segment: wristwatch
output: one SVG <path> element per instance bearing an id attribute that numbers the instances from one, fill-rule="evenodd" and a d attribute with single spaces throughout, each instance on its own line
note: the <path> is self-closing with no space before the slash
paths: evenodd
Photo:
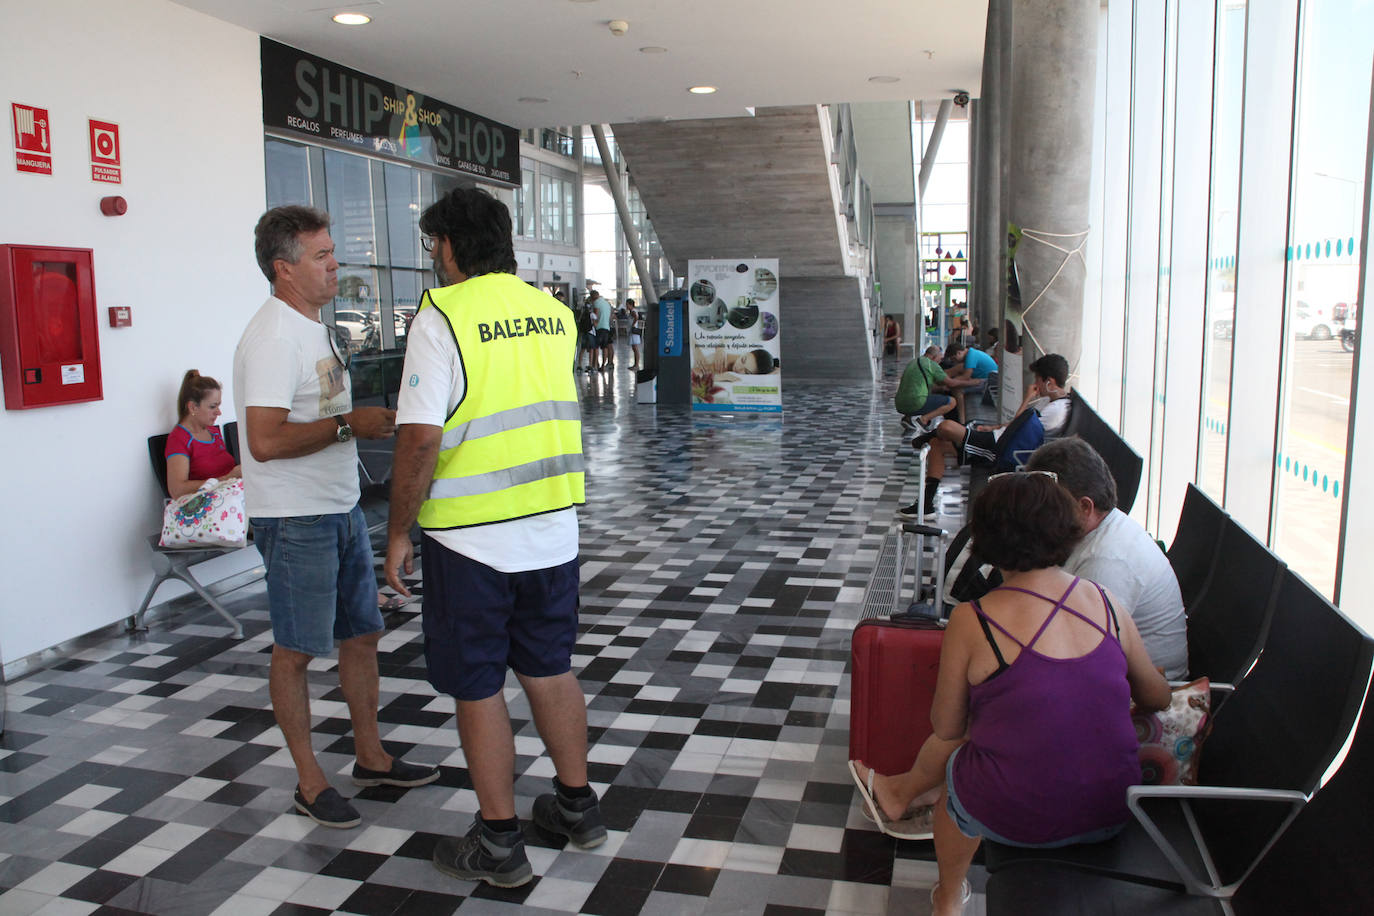
<path id="1" fill-rule="evenodd" d="M 354 433 L 352 428 L 341 414 L 335 417 L 338 428 L 336 434 L 336 441 L 342 443 L 350 441 L 353 437 Z"/>

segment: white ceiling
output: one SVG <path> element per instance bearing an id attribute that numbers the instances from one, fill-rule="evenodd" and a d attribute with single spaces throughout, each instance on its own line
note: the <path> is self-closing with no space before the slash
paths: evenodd
<path id="1" fill-rule="evenodd" d="M 676 119 L 740 116 L 757 106 L 944 98 L 957 88 L 978 95 L 987 2 L 980 0 L 602 0 L 364 0 L 349 5 L 321 6 L 330 0 L 174 0 L 181 5 L 509 125 L 520 128 L 665 118 Z M 369 25 L 348 28 L 331 22 L 333 13 L 353 9 L 373 16 Z M 606 23 L 619 18 L 630 24 L 625 36 L 612 35 Z M 692 95 L 686 88 L 703 83 L 719 87 L 714 95 Z M 870 83 L 872 76 L 897 77 L 898 82 Z M 666 47 L 667 53 L 642 53 L 641 47 Z M 521 97 L 548 99 L 545 103 L 520 102 Z"/>

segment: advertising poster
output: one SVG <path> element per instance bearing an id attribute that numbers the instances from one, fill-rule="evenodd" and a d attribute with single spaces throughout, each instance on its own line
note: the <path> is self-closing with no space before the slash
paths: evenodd
<path id="1" fill-rule="evenodd" d="M 778 259 L 733 259 L 729 260 L 691 260 L 688 266 L 688 319 L 692 345 L 692 403 L 693 411 L 749 413 L 781 413 L 780 317 Z"/>

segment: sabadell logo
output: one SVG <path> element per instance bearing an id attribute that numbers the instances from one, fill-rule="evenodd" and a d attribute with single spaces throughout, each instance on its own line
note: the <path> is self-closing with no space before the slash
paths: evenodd
<path id="1" fill-rule="evenodd" d="M 418 374 L 412 374 L 409 379 L 409 386 L 413 388 L 418 386 L 419 382 Z"/>

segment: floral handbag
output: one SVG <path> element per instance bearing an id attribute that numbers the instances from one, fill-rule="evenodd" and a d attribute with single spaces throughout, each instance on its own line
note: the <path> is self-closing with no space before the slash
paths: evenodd
<path id="1" fill-rule="evenodd" d="M 247 519 L 242 478 L 220 482 L 212 478 L 205 481 L 196 492 L 168 502 L 165 507 L 160 545 L 167 548 L 245 547 L 247 540 Z"/>

